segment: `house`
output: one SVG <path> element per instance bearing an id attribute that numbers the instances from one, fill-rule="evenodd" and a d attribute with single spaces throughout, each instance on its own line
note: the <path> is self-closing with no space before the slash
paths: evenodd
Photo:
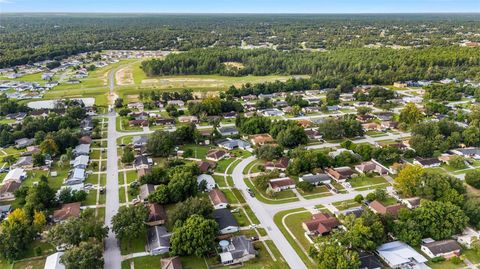
<path id="1" fill-rule="evenodd" d="M 224 113 L 221 115 L 226 119 L 235 119 L 237 115 L 237 112 L 233 111 L 228 112 Z"/>
<path id="2" fill-rule="evenodd" d="M 214 207 L 214 209 L 218 209 L 227 208 L 229 204 L 224 194 L 220 189 L 215 188 L 209 191 L 209 197 Z"/>
<path id="3" fill-rule="evenodd" d="M 209 191 L 215 188 L 216 186 L 216 184 L 214 178 L 210 175 L 206 174 L 202 174 L 198 176 L 197 177 L 197 186 L 199 186 L 201 185 L 203 181 L 205 181 L 205 185 L 206 191 Z"/>
<path id="4" fill-rule="evenodd" d="M 381 131 L 383 129 L 381 125 L 377 123 L 373 122 L 372 123 L 368 123 L 362 124 L 362 128 L 366 131 Z"/>
<path id="5" fill-rule="evenodd" d="M 171 257 L 163 258 L 160 260 L 161 268 L 162 269 L 183 269 L 180 257 L 178 256 L 175 256 Z"/>
<path id="6" fill-rule="evenodd" d="M 33 164 L 33 160 L 32 156 L 23 156 L 19 158 L 16 163 L 11 166 L 14 167 L 26 169 L 32 169 L 34 165 Z"/>
<path id="7" fill-rule="evenodd" d="M 90 151 L 90 144 L 79 144 L 74 148 L 73 152 L 75 156 L 85 155 L 89 155 Z"/>
<path id="8" fill-rule="evenodd" d="M 180 100 L 171 100 L 167 102 L 167 105 L 171 105 L 175 106 L 182 107 L 185 105 L 184 101 Z"/>
<path id="9" fill-rule="evenodd" d="M 308 129 L 304 131 L 306 132 L 305 133 L 310 140 L 318 140 L 322 138 L 322 135 L 316 130 L 312 129 Z"/>
<path id="10" fill-rule="evenodd" d="M 359 269 L 380 269 L 382 268 L 382 264 L 381 263 L 378 259 L 373 253 L 366 251 L 359 251 L 359 255 L 360 265 Z"/>
<path id="11" fill-rule="evenodd" d="M 142 201 L 148 201 L 148 199 L 149 195 L 155 191 L 155 188 L 153 184 L 144 184 L 140 186 L 139 195 L 139 199 Z"/>
<path id="12" fill-rule="evenodd" d="M 413 164 L 419 165 L 423 167 L 424 168 L 438 167 L 443 163 L 437 157 L 429 158 L 414 157 Z"/>
<path id="13" fill-rule="evenodd" d="M 220 254 L 220 259 L 222 264 L 227 265 L 242 263 L 254 258 L 256 255 L 256 251 L 251 240 L 247 239 L 245 235 L 235 236 L 230 239 L 229 245 L 224 248 Z"/>
<path id="14" fill-rule="evenodd" d="M 295 181 L 294 181 L 288 177 L 286 177 L 282 178 L 270 179 L 268 183 L 269 188 L 275 192 L 279 192 L 283 190 L 292 189 L 296 188 L 295 187 Z"/>
<path id="15" fill-rule="evenodd" d="M 375 213 L 382 215 L 388 215 L 397 216 L 398 213 L 400 209 L 404 208 L 404 206 L 403 205 L 398 203 L 396 204 L 386 206 L 384 205 L 380 202 L 376 200 L 374 200 L 369 204 L 369 208 Z"/>
<path id="16" fill-rule="evenodd" d="M 65 179 L 64 185 L 74 185 L 79 184 L 84 182 L 86 178 L 85 171 L 85 169 L 78 168 L 74 168 L 73 171 L 70 172 L 70 176 L 66 181 Z"/>
<path id="17" fill-rule="evenodd" d="M 397 128 L 399 123 L 395 121 L 382 121 L 381 123 L 381 127 L 384 129 L 395 129 Z"/>
<path id="18" fill-rule="evenodd" d="M 175 119 L 171 118 L 157 118 L 154 120 L 154 124 L 157 125 L 174 125 L 175 123 Z"/>
<path id="19" fill-rule="evenodd" d="M 53 216 L 53 221 L 56 223 L 64 221 L 70 218 L 76 218 L 80 216 L 81 208 L 80 210 L 81 202 L 76 202 L 74 203 L 63 204 L 61 208 L 57 210 L 54 211 Z"/>
<path id="20" fill-rule="evenodd" d="M 342 211 L 336 212 L 335 213 L 336 216 L 340 216 L 341 215 L 346 216 L 354 214 L 356 218 L 360 217 L 363 214 L 364 210 L 365 209 L 361 206 L 356 207 L 350 208 L 349 208 Z"/>
<path id="21" fill-rule="evenodd" d="M 461 235 L 453 236 L 456 238 L 457 242 L 464 246 L 468 249 L 470 249 L 472 248 L 472 244 L 480 239 L 480 233 L 477 231 L 471 228 L 468 227 L 464 229 Z"/>
<path id="22" fill-rule="evenodd" d="M 423 252 L 430 258 L 442 257 L 446 259 L 449 259 L 456 256 L 459 256 L 461 252 L 461 247 L 456 241 L 452 239 L 436 241 L 430 238 L 422 239 L 421 250 Z"/>
<path id="23" fill-rule="evenodd" d="M 165 224 L 167 217 L 167 216 L 164 206 L 157 203 L 149 203 L 148 206 L 149 212 L 148 219 L 146 223 L 147 225 L 152 226 L 161 225 Z"/>
<path id="24" fill-rule="evenodd" d="M 340 155 L 344 153 L 344 152 L 348 152 L 351 155 L 357 155 L 351 150 L 349 150 L 344 148 L 340 148 L 338 149 L 337 149 L 333 151 L 331 151 L 328 153 L 329 157 L 334 158 L 335 158 Z"/>
<path id="25" fill-rule="evenodd" d="M 200 172 L 204 173 L 208 172 L 209 169 L 214 167 L 215 166 L 210 163 L 211 162 L 205 161 L 200 161 L 196 163 L 199 168 Z"/>
<path id="26" fill-rule="evenodd" d="M 358 115 L 357 114 L 356 119 L 359 121 L 363 123 L 365 123 L 373 119 L 374 117 L 374 116 L 367 114 L 363 114 L 365 115 Z"/>
<path id="27" fill-rule="evenodd" d="M 79 144 L 91 144 L 92 142 L 92 138 L 89 136 L 82 136 L 79 140 Z"/>
<path id="28" fill-rule="evenodd" d="M 389 172 L 387 168 L 375 161 L 366 161 L 368 162 L 363 162 L 360 164 L 355 166 L 355 170 L 360 173 L 369 173 L 374 172 L 379 174 L 380 175 L 385 175 Z"/>
<path id="29" fill-rule="evenodd" d="M 287 157 L 281 157 L 280 159 L 276 161 L 266 162 L 264 166 L 266 170 L 276 170 L 285 171 L 288 166 L 289 162 L 289 158 Z"/>
<path id="30" fill-rule="evenodd" d="M 251 149 L 251 144 L 248 142 L 243 140 L 237 139 L 226 139 L 228 140 L 221 141 L 217 143 L 218 146 L 225 149 L 230 150 L 232 150 L 238 148 L 243 150 L 247 150 Z"/>
<path id="31" fill-rule="evenodd" d="M 323 184 L 330 184 L 331 182 L 331 177 L 324 173 L 320 173 L 318 174 L 307 174 L 299 177 L 299 181 L 302 182 L 307 182 L 313 185 L 317 186 Z"/>
<path id="32" fill-rule="evenodd" d="M 219 233 L 223 235 L 224 234 L 228 234 L 237 232 L 241 229 L 240 228 L 237 222 L 232 213 L 228 209 L 224 208 L 225 209 L 217 209 L 213 211 L 213 217 L 218 224 L 219 228 Z"/>
<path id="33" fill-rule="evenodd" d="M 181 123 L 198 123 L 199 121 L 197 116 L 180 116 L 179 118 L 178 116 L 178 121 Z"/>
<path id="34" fill-rule="evenodd" d="M 72 166 L 75 168 L 86 169 L 88 166 L 89 160 L 89 156 L 87 155 L 79 155 L 81 156 L 77 156 L 72 162 Z"/>
<path id="35" fill-rule="evenodd" d="M 283 116 L 284 114 L 284 112 L 278 109 L 274 108 L 270 109 L 265 109 L 260 112 L 265 116 L 268 117 Z"/>
<path id="36" fill-rule="evenodd" d="M 378 247 L 376 251 L 378 255 L 386 264 L 392 268 L 396 269 L 405 268 L 419 268 L 426 269 L 430 268 L 425 264 L 428 260 L 423 256 L 408 245 L 400 241 L 394 241 L 392 242 L 386 243 Z"/>
<path id="37" fill-rule="evenodd" d="M 15 199 L 15 195 L 14 194 L 17 189 L 21 186 L 21 183 L 16 181 L 8 181 L 0 187 L 0 201 L 6 200 L 10 200 Z"/>
<path id="38" fill-rule="evenodd" d="M 10 181 L 22 182 L 27 176 L 27 174 L 25 170 L 21 168 L 17 168 L 10 170 L 4 178 L 2 183 L 6 183 Z"/>
<path id="39" fill-rule="evenodd" d="M 414 209 L 418 207 L 420 204 L 421 198 L 419 197 L 412 197 L 410 198 L 406 198 L 401 200 L 401 201 L 406 207 L 410 209 Z"/>
<path id="40" fill-rule="evenodd" d="M 274 139 L 268 134 L 259 134 L 251 137 L 251 143 L 255 146 L 261 146 L 267 144 L 273 143 L 274 141 Z"/>
<path id="41" fill-rule="evenodd" d="M 140 169 L 148 169 L 153 164 L 153 160 L 144 155 L 138 155 L 137 157 L 136 155 L 134 162 L 134 166 L 137 170 Z"/>
<path id="42" fill-rule="evenodd" d="M 91 117 L 87 117 L 82 120 L 80 126 L 82 130 L 88 132 L 92 131 L 94 127 L 93 122 Z"/>
<path id="43" fill-rule="evenodd" d="M 127 106 L 130 109 L 138 109 L 139 111 L 143 111 L 144 109 L 144 104 L 140 102 L 130 102 L 132 103 L 128 103 Z"/>
<path id="44" fill-rule="evenodd" d="M 407 83 L 403 82 L 394 82 L 393 86 L 397 88 L 406 88 L 408 86 Z"/>
<path id="45" fill-rule="evenodd" d="M 27 113 L 23 112 L 17 112 L 19 113 L 15 113 L 7 114 L 6 116 L 7 118 L 12 120 L 21 121 L 27 116 Z"/>
<path id="46" fill-rule="evenodd" d="M 231 126 L 223 126 L 225 127 L 221 127 L 217 128 L 217 131 L 221 134 L 219 135 L 225 136 L 239 135 L 239 131 L 235 127 Z"/>
<path id="47" fill-rule="evenodd" d="M 160 255 L 169 252 L 170 248 L 170 239 L 172 234 L 168 233 L 167 229 L 163 226 L 153 226 L 148 228 L 147 233 L 147 251 L 152 255 Z"/>
<path id="48" fill-rule="evenodd" d="M 61 256 L 63 256 L 64 252 L 57 252 L 47 257 L 45 262 L 44 269 L 65 269 L 65 265 L 62 263 L 61 262 Z"/>
<path id="49" fill-rule="evenodd" d="M 132 139 L 132 143 L 134 148 L 139 148 L 145 146 L 147 146 L 146 145 L 148 141 L 148 137 L 146 136 L 134 136 Z"/>
<path id="50" fill-rule="evenodd" d="M 135 126 L 148 127 L 149 125 L 149 121 L 147 120 L 143 120 L 139 119 L 141 120 L 131 120 L 127 123 L 129 123 L 129 126 Z"/>
<path id="51" fill-rule="evenodd" d="M 462 156 L 469 157 L 476 159 L 480 159 L 480 148 L 470 147 L 468 148 L 458 148 L 450 151 L 454 154 Z"/>
<path id="52" fill-rule="evenodd" d="M 335 168 L 328 168 L 326 169 L 326 173 L 332 178 L 337 181 L 342 182 L 351 177 L 355 172 L 349 167 L 339 167 Z"/>
<path id="53" fill-rule="evenodd" d="M 319 213 L 313 215 L 311 220 L 304 221 L 302 224 L 303 229 L 305 230 L 308 235 L 317 235 L 321 236 L 329 234 L 333 230 L 341 225 L 337 218 L 327 213 Z"/>
<path id="54" fill-rule="evenodd" d="M 32 156 L 33 154 L 40 153 L 41 151 L 39 147 L 39 146 L 34 145 L 36 146 L 29 146 L 27 147 L 25 152 L 22 153 L 22 156 Z"/>
<path id="55" fill-rule="evenodd" d="M 35 140 L 33 138 L 31 139 L 26 138 L 22 138 L 14 141 L 15 145 L 15 148 L 19 149 L 28 147 L 29 146 L 33 144 Z"/>
<path id="56" fill-rule="evenodd" d="M 226 151 L 217 149 L 211 149 L 213 150 L 209 150 L 206 156 L 207 161 L 208 160 L 215 161 L 219 161 L 224 158 L 228 157 L 228 155 Z"/>

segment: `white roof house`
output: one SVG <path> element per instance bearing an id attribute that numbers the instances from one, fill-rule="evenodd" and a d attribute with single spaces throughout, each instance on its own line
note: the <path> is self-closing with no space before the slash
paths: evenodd
<path id="1" fill-rule="evenodd" d="M 79 157 L 78 155 L 72 163 L 73 167 L 75 168 L 79 168 L 84 169 L 88 166 L 89 160 L 89 156 L 87 155 L 80 155 Z"/>
<path id="2" fill-rule="evenodd" d="M 210 175 L 206 174 L 202 174 L 197 177 L 197 185 L 201 185 L 199 184 L 203 181 L 207 182 L 206 183 L 206 187 L 207 191 L 210 191 L 215 188 L 216 184 L 214 178 Z"/>
<path id="3" fill-rule="evenodd" d="M 400 241 L 394 241 L 382 245 L 377 248 L 377 252 L 379 256 L 383 260 L 392 268 L 403 268 L 408 265 L 411 265 L 407 268 L 424 269 L 429 269 L 430 267 L 425 264 L 428 260 L 410 246 Z"/>
<path id="4" fill-rule="evenodd" d="M 3 182 L 14 181 L 20 182 L 23 180 L 27 177 L 27 174 L 24 169 L 20 168 L 16 168 L 14 169 L 9 171 L 3 180 Z"/>
<path id="5" fill-rule="evenodd" d="M 57 252 L 47 257 L 44 267 L 44 269 L 65 269 L 65 266 L 61 263 L 60 262 L 60 257 L 65 253 L 61 252 Z"/>

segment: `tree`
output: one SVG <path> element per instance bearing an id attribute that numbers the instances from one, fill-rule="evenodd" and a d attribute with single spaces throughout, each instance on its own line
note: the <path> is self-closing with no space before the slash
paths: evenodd
<path id="1" fill-rule="evenodd" d="M 298 146 L 299 145 L 305 144 L 308 142 L 308 138 L 303 128 L 299 126 L 291 126 L 286 129 L 280 132 L 276 138 L 278 143 L 282 146 L 288 148 L 293 148 Z"/>
<path id="2" fill-rule="evenodd" d="M 157 187 L 156 188 L 154 192 L 149 195 L 148 199 L 149 201 L 154 202 L 161 204 L 166 204 L 170 202 L 170 198 L 168 185 L 166 185 L 162 184 Z"/>
<path id="3" fill-rule="evenodd" d="M 449 160 L 449 165 L 454 168 L 457 169 L 463 169 L 467 167 L 465 163 L 465 158 L 461 156 L 455 155 L 453 156 L 451 156 Z"/>
<path id="4" fill-rule="evenodd" d="M 463 206 L 463 210 L 465 214 L 469 219 L 469 223 L 473 226 L 477 228 L 477 229 L 480 228 L 480 199 L 478 198 L 469 198 L 471 199 L 467 199 Z"/>
<path id="5" fill-rule="evenodd" d="M 115 100 L 114 104 L 116 108 L 120 108 L 123 107 L 123 100 L 122 98 L 119 98 L 115 99 Z"/>
<path id="6" fill-rule="evenodd" d="M 56 143 L 53 138 L 47 138 L 39 145 L 41 152 L 45 154 L 49 154 L 51 156 L 55 156 L 59 151 L 58 147 Z"/>
<path id="7" fill-rule="evenodd" d="M 418 185 L 422 175 L 424 174 L 423 168 L 419 166 L 407 166 L 402 169 L 394 180 L 395 182 L 395 188 L 401 192 L 404 196 L 410 197 L 414 195 L 415 189 Z"/>
<path id="8" fill-rule="evenodd" d="M 103 252 L 103 245 L 95 241 L 90 242 L 82 242 L 78 245 L 66 250 L 61 257 L 61 261 L 65 266 L 65 268 L 74 269 L 100 269 L 104 267 Z"/>
<path id="9" fill-rule="evenodd" d="M 415 104 L 410 102 L 406 104 L 404 108 L 401 110 L 399 118 L 400 122 L 407 123 L 405 124 L 411 125 L 419 122 L 422 118 L 423 117 L 420 110 L 417 108 Z"/>
<path id="10" fill-rule="evenodd" d="M 321 246 L 317 248 L 313 246 L 309 248 L 309 254 L 317 263 L 319 269 L 358 269 L 360 265 L 360 262 L 358 253 L 352 250 L 347 249 L 346 247 L 337 243 L 338 242 L 331 241 L 322 237 L 318 237 L 315 245 Z"/>
<path id="11" fill-rule="evenodd" d="M 298 183 L 297 182 L 296 187 L 300 189 L 304 192 L 312 192 L 314 190 L 315 186 L 312 184 L 308 182 L 304 181 Z"/>
<path id="12" fill-rule="evenodd" d="M 175 225 L 177 221 L 184 221 L 190 216 L 194 214 L 200 215 L 206 218 L 210 218 L 213 211 L 213 207 L 209 200 L 205 198 L 197 197 L 189 197 L 185 201 L 178 203 L 168 216 L 168 220 L 172 227 Z"/>
<path id="13" fill-rule="evenodd" d="M 174 229 L 170 242 L 172 252 L 177 255 L 195 255 L 200 257 L 206 254 L 215 248 L 215 240 L 218 229 L 218 225 L 214 219 L 207 219 L 200 215 L 194 214 L 189 217 L 185 222 L 177 222 Z"/>
<path id="14" fill-rule="evenodd" d="M 254 152 L 258 159 L 267 160 L 269 161 L 280 158 L 283 154 L 283 150 L 280 146 L 265 144 L 267 145 L 263 145 L 260 147 L 256 148 Z"/>
<path id="15" fill-rule="evenodd" d="M 371 112 L 372 110 L 372 108 L 363 106 L 359 107 L 357 107 L 357 114 L 360 115 L 365 115 Z"/>
<path id="16" fill-rule="evenodd" d="M 27 213 L 24 209 L 16 209 L 9 214 L 7 219 L 2 222 L 0 231 L 0 256 L 9 261 L 15 260 L 21 257 L 25 251 L 27 246 L 32 243 L 36 232 L 32 225 L 32 223 Z"/>
<path id="17" fill-rule="evenodd" d="M 131 147 L 128 146 L 124 148 L 121 160 L 122 162 L 123 163 L 128 164 L 132 163 L 135 159 L 135 156 Z"/>
<path id="18" fill-rule="evenodd" d="M 131 109 L 127 108 L 124 108 L 120 109 L 118 113 L 119 113 L 119 116 L 125 117 L 130 113 L 132 112 Z"/>
<path id="19" fill-rule="evenodd" d="M 172 152 L 175 146 L 174 142 L 174 138 L 170 133 L 156 130 L 149 138 L 147 144 L 147 150 L 154 156 L 161 157 L 165 157 L 169 156 Z"/>
<path id="20" fill-rule="evenodd" d="M 465 179 L 466 183 L 475 188 L 479 189 L 480 187 L 480 171 L 478 170 L 468 170 L 465 175 Z"/>
<path id="21" fill-rule="evenodd" d="M 14 164 L 17 160 L 17 158 L 13 155 L 9 155 L 3 158 L 3 162 L 4 162 L 10 165 L 10 166 Z"/>
<path id="22" fill-rule="evenodd" d="M 32 155 L 33 163 L 34 166 L 41 166 L 45 165 L 45 155 L 38 153 Z"/>
<path id="23" fill-rule="evenodd" d="M 145 224 L 148 219 L 149 212 L 148 208 L 142 205 L 137 206 L 127 207 L 121 207 L 116 215 L 112 219 L 112 230 L 121 241 L 126 240 L 130 242 L 134 239 L 140 237 L 144 235 L 146 231 L 146 224 Z"/>
<path id="24" fill-rule="evenodd" d="M 385 232 L 383 224 L 379 216 L 368 210 L 362 212 L 362 216 L 357 218 L 355 215 L 351 214 L 345 217 L 343 222 L 346 228 L 346 232 L 335 233 L 334 237 L 338 239 L 341 244 L 347 246 L 351 249 L 375 250 L 385 239 Z"/>
<path id="25" fill-rule="evenodd" d="M 55 190 L 50 187 L 48 183 L 46 176 L 42 176 L 40 180 L 37 185 L 29 187 L 25 198 L 25 202 L 24 209 L 31 214 L 36 210 L 41 211 L 47 210 L 53 208 L 56 204 L 56 194 Z"/>
<path id="26" fill-rule="evenodd" d="M 354 201 L 360 204 L 364 199 L 363 195 L 359 194 L 355 196 Z"/>

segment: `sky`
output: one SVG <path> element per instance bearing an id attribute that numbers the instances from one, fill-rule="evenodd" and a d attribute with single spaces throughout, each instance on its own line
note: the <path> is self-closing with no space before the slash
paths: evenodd
<path id="1" fill-rule="evenodd" d="M 167 0 L 41 0 L 0 0 L 0 13 L 5 12 L 89 12 L 130 13 L 427 13 L 448 12 L 452 13 L 459 12 L 480 12 L 480 0 Z"/>

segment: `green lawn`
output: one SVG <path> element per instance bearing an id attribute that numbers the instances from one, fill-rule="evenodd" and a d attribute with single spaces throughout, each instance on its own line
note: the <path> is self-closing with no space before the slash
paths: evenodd
<path id="1" fill-rule="evenodd" d="M 215 175 L 213 175 L 213 177 L 216 183 L 219 187 L 227 187 L 225 180 L 223 176 Z"/>
<path id="2" fill-rule="evenodd" d="M 180 149 L 180 150 L 184 150 L 191 149 L 193 152 L 192 157 L 198 159 L 205 159 L 206 156 L 210 148 L 206 146 L 202 146 L 190 144 L 179 147 L 181 148 Z"/>
<path id="3" fill-rule="evenodd" d="M 246 216 L 246 215 L 243 210 L 239 209 L 238 211 L 232 213 L 238 224 L 241 227 L 247 226 L 251 224 L 248 220 Z M 236 208 L 230 208 L 233 210 Z"/>
<path id="4" fill-rule="evenodd" d="M 331 205 L 335 206 L 339 211 L 345 210 L 349 208 L 355 207 L 361 205 L 353 200 L 346 200 L 344 201 L 336 202 Z"/>
<path id="5" fill-rule="evenodd" d="M 147 236 L 146 231 L 144 235 L 134 239 L 135 240 L 127 241 L 122 241 L 120 242 L 120 246 L 121 254 L 124 255 L 132 253 L 140 252 L 144 252 L 145 250 L 145 246 L 147 243 Z"/>
<path id="6" fill-rule="evenodd" d="M 236 197 L 232 191 L 232 190 L 225 189 L 221 191 L 225 194 L 225 196 L 227 199 L 229 204 L 234 204 L 238 203 L 238 201 Z"/>
<path id="7" fill-rule="evenodd" d="M 287 203 L 295 201 L 299 201 L 295 194 L 290 190 L 286 190 L 279 192 L 275 194 L 275 197 L 267 197 L 266 193 L 264 192 L 260 192 L 249 179 L 244 179 L 244 180 L 247 185 L 255 194 L 255 198 L 259 200 L 261 202 L 269 204 L 276 204 Z"/>
<path id="8" fill-rule="evenodd" d="M 218 162 L 217 161 L 217 165 L 215 169 L 215 172 L 221 173 L 225 173 L 228 166 L 236 160 L 235 158 L 230 158 L 226 159 L 223 159 Z"/>
<path id="9" fill-rule="evenodd" d="M 43 269 L 45 264 L 46 258 L 37 258 L 39 259 L 26 260 L 22 261 L 18 261 L 14 263 L 12 269 Z"/>
<path id="10" fill-rule="evenodd" d="M 362 176 L 355 177 L 351 179 L 348 181 L 351 185 L 354 188 L 363 187 L 371 185 L 379 184 L 388 183 L 383 177 L 379 176 L 373 177 L 369 177 L 361 175 Z"/>

